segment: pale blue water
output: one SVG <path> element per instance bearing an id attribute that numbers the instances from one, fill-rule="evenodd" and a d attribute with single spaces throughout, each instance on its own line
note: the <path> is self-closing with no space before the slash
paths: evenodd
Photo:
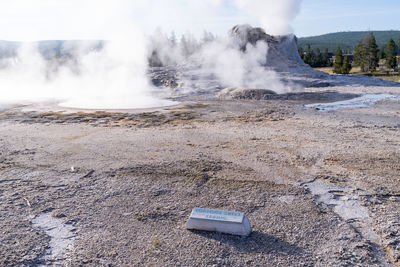
<path id="1" fill-rule="evenodd" d="M 329 103 L 321 103 L 305 105 L 306 108 L 318 109 L 320 112 L 333 111 L 341 109 L 360 108 L 366 108 L 371 106 L 382 100 L 391 100 L 400 101 L 400 97 L 394 95 L 386 94 L 365 94 L 365 95 L 353 99 L 335 102 Z"/>

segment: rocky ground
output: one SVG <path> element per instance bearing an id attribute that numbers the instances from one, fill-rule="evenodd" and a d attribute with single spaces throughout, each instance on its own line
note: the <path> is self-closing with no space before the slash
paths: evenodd
<path id="1" fill-rule="evenodd" d="M 330 87 L 310 90 L 303 95 L 274 97 L 264 97 L 269 94 L 235 93 L 230 98 L 185 103 L 179 106 L 149 113 L 131 112 L 45 112 L 23 107 L 5 108 L 0 115 L 0 266 L 33 266 L 37 265 L 94 266 L 400 266 L 400 100 L 383 100 L 368 108 L 341 109 L 327 112 L 304 108 L 305 104 L 349 99 L 363 92 L 400 94 L 399 87 Z M 218 208 L 245 212 L 251 221 L 253 232 L 247 239 L 223 234 L 185 230 L 185 223 L 194 207 Z"/>

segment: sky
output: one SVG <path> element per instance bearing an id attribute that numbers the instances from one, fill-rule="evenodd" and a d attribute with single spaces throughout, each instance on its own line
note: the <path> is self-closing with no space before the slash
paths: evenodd
<path id="1" fill-rule="evenodd" d="M 56 39 L 106 39 L 118 28 L 136 27 L 143 31 L 153 31 L 158 25 L 166 32 L 175 31 L 178 35 L 189 31 L 199 35 L 204 29 L 223 36 L 234 24 L 247 23 L 259 26 L 260 20 L 245 10 L 237 8 L 233 2 L 243 2 L 247 0 L 0 0 L 1 5 L 0 14 L 0 40 L 19 40 L 17 41 Z M 300 37 L 316 35 L 338 31 L 395 30 L 400 30 L 400 0 L 303 0 L 299 14 L 291 23 L 294 33 Z M 284 0 L 268 0 L 276 4 Z M 267 17 L 271 15 L 267 7 L 265 13 Z M 263 0 L 255 0 L 255 2 L 263 2 Z M 99 5 L 99 1 L 105 4 Z"/>
<path id="2" fill-rule="evenodd" d="M 303 0 L 302 7 L 300 13 L 293 24 L 296 35 L 300 37 L 317 35 L 334 32 L 343 31 L 357 31 L 380 30 L 400 30 L 400 0 Z"/>

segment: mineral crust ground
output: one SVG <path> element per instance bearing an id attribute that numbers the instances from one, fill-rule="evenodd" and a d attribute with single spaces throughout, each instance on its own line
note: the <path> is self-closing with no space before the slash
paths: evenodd
<path id="1" fill-rule="evenodd" d="M 309 89 L 307 98 L 256 100 L 239 99 L 195 101 L 153 112 L 71 112 L 36 110 L 27 111 L 27 107 L 8 107 L 0 113 L 0 266 L 34 266 L 38 265 L 91 266 L 400 266 L 400 102 L 392 99 L 382 100 L 369 107 L 324 111 L 304 108 L 306 104 L 321 103 L 320 92 L 334 91 L 339 95 L 360 92 L 400 95 L 399 87 L 348 87 Z M 185 224 L 193 207 L 244 211 L 251 222 L 253 233 L 247 238 L 216 233 L 185 230 Z M 334 97 L 321 102 L 341 100 Z"/>

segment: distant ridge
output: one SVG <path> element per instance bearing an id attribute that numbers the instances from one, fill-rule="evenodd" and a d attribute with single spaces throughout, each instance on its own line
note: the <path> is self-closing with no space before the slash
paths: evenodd
<path id="1" fill-rule="evenodd" d="M 58 56 L 73 53 L 78 50 L 83 48 L 89 50 L 98 49 L 102 47 L 104 41 L 96 40 L 44 40 L 46 41 L 26 42 L 32 44 L 36 44 L 40 53 L 46 57 Z M 8 41 L 4 41 L 0 40 L 0 58 L 11 57 L 16 55 L 18 50 L 23 43 L 21 42 Z"/>
<path id="2" fill-rule="evenodd" d="M 325 48 L 329 48 L 329 52 L 335 52 L 338 47 L 340 47 L 346 52 L 352 52 L 355 48 L 360 40 L 366 36 L 369 31 L 351 31 L 347 32 L 343 32 L 331 33 L 318 36 L 304 37 L 298 39 L 298 46 L 305 49 L 308 44 L 314 49 L 319 48 L 322 52 Z M 379 48 L 385 46 L 390 38 L 394 39 L 397 45 L 400 37 L 400 31 L 391 30 L 389 31 L 371 31 L 375 36 Z"/>

